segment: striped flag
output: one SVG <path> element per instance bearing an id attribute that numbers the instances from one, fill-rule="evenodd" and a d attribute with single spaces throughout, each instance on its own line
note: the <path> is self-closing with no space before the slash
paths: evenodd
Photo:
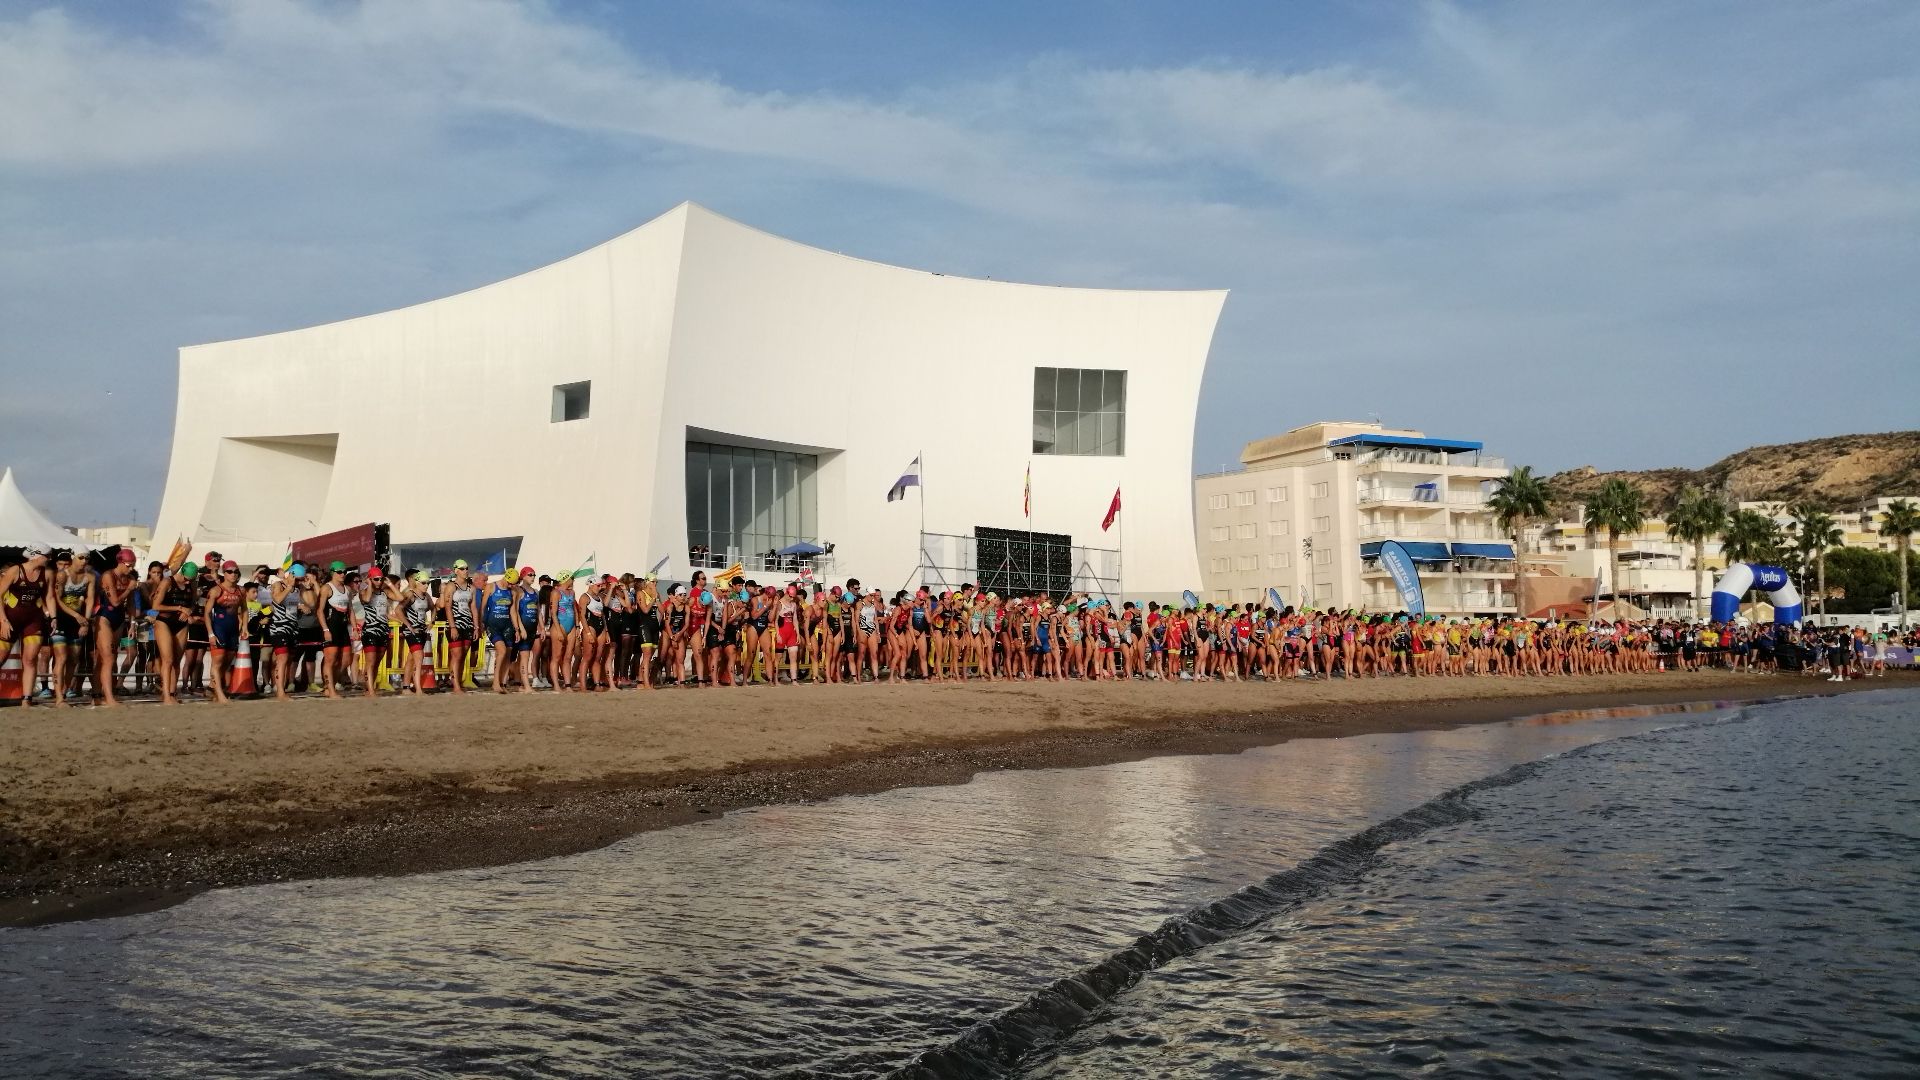
<path id="1" fill-rule="evenodd" d="M 916 456 L 887 494 L 887 501 L 891 503 L 905 498 L 907 487 L 920 487 L 921 458 Z"/>
<path id="2" fill-rule="evenodd" d="M 1023 491 L 1023 516 L 1030 519 L 1031 515 L 1031 463 L 1029 462 L 1026 471 L 1025 483 Z"/>
<path id="3" fill-rule="evenodd" d="M 574 570 L 571 576 L 577 579 L 588 578 L 596 573 L 597 552 L 586 557 L 581 566 Z"/>

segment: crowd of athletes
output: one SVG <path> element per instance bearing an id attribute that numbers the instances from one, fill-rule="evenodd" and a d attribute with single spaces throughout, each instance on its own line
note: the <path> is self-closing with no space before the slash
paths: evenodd
<path id="1" fill-rule="evenodd" d="M 468 680 L 495 693 L 909 680 L 1276 680 L 1319 677 L 1569 676 L 1701 669 L 1807 672 L 1832 679 L 1884 675 L 1889 645 L 1915 645 L 1912 636 L 1670 620 L 1619 622 L 1476 617 L 1446 618 L 1211 604 L 1110 603 L 1106 598 L 1001 595 L 973 586 L 886 592 L 859 583 L 761 585 L 741 574 L 711 581 L 703 569 L 682 585 L 657 582 L 651 575 L 541 575 L 528 565 L 490 576 L 459 561 L 445 577 L 297 563 L 249 570 L 210 552 L 203 564 L 150 562 L 142 573 L 131 551 L 92 555 L 29 547 L 0 568 L 0 657 L 20 660 L 27 701 L 113 703 L 132 690 L 172 703 L 189 696 L 227 700 L 236 660 L 246 655 L 257 694 L 466 693 Z"/>

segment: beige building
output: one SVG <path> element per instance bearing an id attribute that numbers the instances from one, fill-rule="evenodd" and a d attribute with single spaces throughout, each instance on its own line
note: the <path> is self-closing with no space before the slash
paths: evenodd
<path id="1" fill-rule="evenodd" d="M 72 530 L 83 540 L 95 547 L 107 547 L 117 545 L 134 549 L 138 552 L 146 552 L 152 547 L 152 530 L 146 526 L 129 524 L 79 528 Z"/>
<path id="2" fill-rule="evenodd" d="M 1362 422 L 1322 421 L 1246 445 L 1238 468 L 1197 476 L 1195 483 L 1196 542 L 1205 601 L 1230 603 L 1267 602 L 1270 588 L 1288 605 L 1394 611 L 1402 607 L 1391 580 L 1376 558 L 1381 543 L 1401 541 L 1418 564 L 1428 611 L 1441 614 L 1513 613 L 1514 551 L 1485 506 L 1489 482 L 1507 475 L 1506 461 L 1484 453 L 1481 443 L 1427 437 L 1423 432 Z"/>

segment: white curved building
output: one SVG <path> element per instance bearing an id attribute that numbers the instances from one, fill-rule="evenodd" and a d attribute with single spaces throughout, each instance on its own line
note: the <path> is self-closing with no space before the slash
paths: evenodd
<path id="1" fill-rule="evenodd" d="M 922 563 L 958 564 L 971 556 L 937 553 L 981 527 L 1071 534 L 1074 544 L 1121 550 L 1120 590 L 1135 598 L 1199 587 L 1191 508 L 1191 446 L 1201 377 L 1225 293 L 1060 288 L 951 277 L 851 258 L 777 238 L 688 203 L 606 244 L 503 282 L 411 307 L 294 331 L 182 349 L 174 444 L 156 537 L 182 536 L 244 563 L 279 561 L 291 540 L 370 522 L 387 522 L 403 561 L 439 564 L 500 549 L 545 571 L 575 567 L 591 556 L 601 571 L 644 571 L 666 557 L 664 576 L 685 577 L 699 547 L 723 565 L 750 556 L 806 540 L 834 546 L 823 575 L 892 589 L 933 574 Z M 886 495 L 916 456 L 923 459 L 923 487 L 890 504 Z M 1111 533 L 1099 528 L 1117 486 L 1127 508 Z M 1032 521 L 1023 515 L 1023 484 L 1032 465 Z"/>

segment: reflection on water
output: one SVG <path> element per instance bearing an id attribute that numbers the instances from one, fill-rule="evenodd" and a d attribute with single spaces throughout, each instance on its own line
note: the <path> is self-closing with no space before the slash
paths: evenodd
<path id="1" fill-rule="evenodd" d="M 970 784 L 735 813 L 720 820 L 639 836 L 595 853 L 499 868 L 390 879 L 333 881 L 219 891 L 152 915 L 0 933 L 0 1006 L 9 1018 L 0 1049 L 0 1075 L 115 1076 L 304 1075 L 881 1076 L 1174 916 L 1282 869 L 1370 823 L 1395 816 L 1460 783 L 1590 742 L 1673 723 L 1668 709 L 1568 723 L 1523 722 L 1449 731 L 1296 742 L 1237 755 L 1165 758 L 1089 769 L 985 774 Z"/>
<path id="2" fill-rule="evenodd" d="M 1051 1080 L 1118 1076 L 1203 1077 L 1451 1075 L 1920 1076 L 1920 725 L 1920 694 L 1905 692 L 1758 707 L 1743 722 L 1686 727 L 1601 745 L 1545 765 L 1519 784 L 1474 792 L 1475 820 L 1384 848 L 1365 874 L 1257 927 L 1153 971 L 1026 1074 Z"/>

